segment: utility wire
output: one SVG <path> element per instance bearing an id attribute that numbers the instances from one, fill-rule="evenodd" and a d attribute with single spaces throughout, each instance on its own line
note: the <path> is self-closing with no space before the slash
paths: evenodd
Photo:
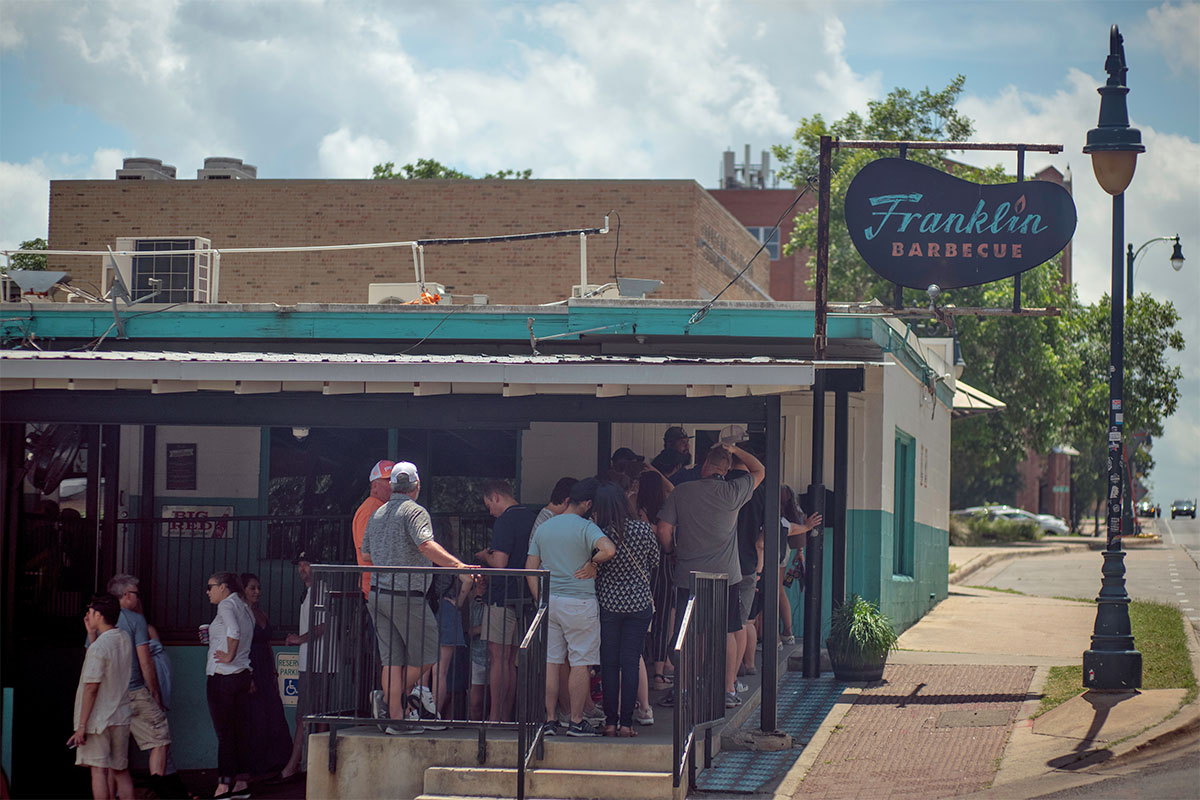
<path id="1" fill-rule="evenodd" d="M 698 324 L 712 308 L 715 303 L 733 284 L 737 282 L 752 265 L 754 261 L 765 249 L 768 243 L 777 233 L 782 222 L 796 206 L 809 190 L 813 188 L 813 182 L 817 176 L 813 176 L 806 179 L 806 186 L 782 213 L 773 227 L 771 234 L 766 237 L 757 250 L 738 274 L 715 296 L 693 314 L 688 321 L 688 326 Z"/>

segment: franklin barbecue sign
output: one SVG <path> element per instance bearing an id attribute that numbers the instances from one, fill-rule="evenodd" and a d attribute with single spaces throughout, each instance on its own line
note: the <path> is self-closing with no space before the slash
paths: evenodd
<path id="1" fill-rule="evenodd" d="M 987 186 L 971 183 L 914 161 L 890 158 L 877 160 L 864 167 L 851 182 L 845 201 L 846 222 L 856 249 L 873 269 L 888 280 L 907 287 L 924 289 L 933 284 L 946 288 L 977 285 L 1009 277 L 1047 261 L 1066 246 L 1075 231 L 1077 217 L 1072 197 L 1062 186 L 1041 180 Z"/>

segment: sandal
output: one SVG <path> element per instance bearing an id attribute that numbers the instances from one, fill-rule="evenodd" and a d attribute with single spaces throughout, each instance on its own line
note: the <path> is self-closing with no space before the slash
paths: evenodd
<path id="1" fill-rule="evenodd" d="M 614 725 L 605 725 L 603 729 L 603 736 L 608 737 L 615 737 L 619 735 L 619 730 L 618 726 Z"/>
<path id="2" fill-rule="evenodd" d="M 652 682 L 651 687 L 653 690 L 660 691 L 672 688 L 674 684 L 674 675 L 669 676 L 660 673 L 652 676 Z"/>
<path id="3" fill-rule="evenodd" d="M 617 738 L 633 738 L 638 736 L 638 732 L 631 726 L 618 726 L 616 734 Z"/>

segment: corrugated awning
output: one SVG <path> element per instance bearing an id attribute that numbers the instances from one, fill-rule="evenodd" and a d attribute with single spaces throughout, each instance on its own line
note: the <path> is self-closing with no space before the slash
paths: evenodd
<path id="1" fill-rule="evenodd" d="M 956 384 L 952 414 L 954 419 L 983 414 L 999 412 L 1006 408 L 1006 404 L 978 389 L 959 380 Z"/>
<path id="2" fill-rule="evenodd" d="M 0 352 L 0 391 L 40 389 L 137 390 L 164 393 L 208 390 L 252 394 L 292 391 L 344 394 L 367 393 L 532 395 L 537 394 L 586 394 L 604 397 L 631 394 L 659 394 L 695 396 L 738 396 L 786 393 L 810 387 L 817 367 L 812 361 L 766 357 L 705 359 L 658 356 L 550 355 L 505 356 L 128 351 L 85 352 L 24 350 Z M 863 362 L 821 362 L 820 368 L 863 367 Z"/>

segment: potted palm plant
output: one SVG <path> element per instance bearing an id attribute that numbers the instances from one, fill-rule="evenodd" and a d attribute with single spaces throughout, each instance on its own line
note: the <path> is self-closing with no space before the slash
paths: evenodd
<path id="1" fill-rule="evenodd" d="M 876 681 L 881 679 L 888 654 L 894 647 L 898 638 L 887 615 L 882 612 L 876 603 L 867 601 L 855 594 L 849 600 L 833 610 L 831 617 L 830 635 L 826 643 L 835 676 L 840 680 L 853 681 Z"/>

